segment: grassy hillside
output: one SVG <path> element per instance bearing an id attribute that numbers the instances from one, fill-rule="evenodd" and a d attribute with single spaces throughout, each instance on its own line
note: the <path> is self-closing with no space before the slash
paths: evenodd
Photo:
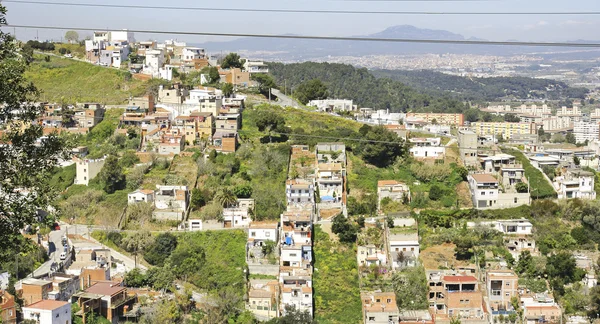
<path id="1" fill-rule="evenodd" d="M 147 86 L 144 82 L 132 79 L 130 73 L 74 60 L 50 56 L 50 62 L 46 62 L 43 55 L 36 55 L 35 59 L 26 75 L 37 87 L 41 92 L 39 100 L 53 102 L 66 102 L 70 103 L 81 102 L 99 102 L 109 104 L 120 104 L 125 102 L 129 96 L 137 96 L 145 93 Z"/>

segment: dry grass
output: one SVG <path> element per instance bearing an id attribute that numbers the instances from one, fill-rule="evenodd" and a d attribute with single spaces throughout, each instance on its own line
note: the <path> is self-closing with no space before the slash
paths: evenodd
<path id="1" fill-rule="evenodd" d="M 459 202 L 461 208 L 472 208 L 473 204 L 471 198 L 470 189 L 469 191 L 468 183 L 463 181 L 456 186 L 456 191 L 458 196 Z"/>
<path id="2" fill-rule="evenodd" d="M 423 265 L 426 269 L 433 270 L 438 269 L 441 267 L 451 268 L 455 268 L 461 266 L 466 266 L 470 263 L 464 261 L 460 261 L 456 260 L 454 251 L 455 245 L 451 243 L 444 243 L 444 244 L 432 246 L 425 249 L 420 252 L 420 258 Z"/>

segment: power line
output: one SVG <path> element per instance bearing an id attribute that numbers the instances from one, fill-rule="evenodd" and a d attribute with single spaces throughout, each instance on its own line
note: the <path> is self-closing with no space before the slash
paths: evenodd
<path id="1" fill-rule="evenodd" d="M 213 11 L 242 12 L 277 13 L 300 13 L 323 14 L 364 14 L 373 15 L 377 14 L 398 15 L 600 15 L 600 11 L 545 12 L 457 12 L 435 11 L 359 11 L 337 10 L 288 9 L 266 9 L 244 8 L 225 8 L 203 7 L 182 7 L 160 6 L 136 5 L 78 3 L 64 2 L 58 2 L 23 0 L 4 0 L 3 2 L 11 3 L 26 4 L 56 5 L 63 6 L 91 7 L 110 8 L 143 9 L 174 10 L 180 10 Z M 344 1 L 360 1 L 358 0 L 341 0 Z"/>
<path id="2" fill-rule="evenodd" d="M 600 48 L 600 43 L 539 42 L 513 41 L 490 41 L 468 40 L 448 40 L 426 39 L 389 38 L 371 37 L 351 37 L 329 36 L 288 35 L 260 34 L 232 33 L 204 32 L 177 31 L 141 30 L 131 29 L 126 30 L 137 33 L 154 34 L 182 35 L 193 36 L 210 36 L 233 37 L 267 38 L 282 39 L 303 39 L 322 40 L 345 41 L 378 42 L 401 43 L 418 43 L 441 44 L 473 45 L 516 46 L 551 47 L 593 48 Z M 16 25 L 10 24 L 5 27 L 56 30 L 68 30 L 91 31 L 106 30 L 106 28 L 99 28 L 77 27 L 53 26 Z"/>

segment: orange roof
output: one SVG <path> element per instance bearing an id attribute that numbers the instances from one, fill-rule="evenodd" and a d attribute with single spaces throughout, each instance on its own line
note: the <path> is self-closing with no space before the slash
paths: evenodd
<path id="1" fill-rule="evenodd" d="M 149 195 L 147 194 L 152 194 L 155 192 L 152 190 L 147 190 L 143 189 L 145 190 L 139 190 L 140 194 L 141 193 Z"/>
<path id="2" fill-rule="evenodd" d="M 477 182 L 480 183 L 497 183 L 498 181 L 495 177 L 490 174 L 474 174 L 470 176 Z"/>
<path id="3" fill-rule="evenodd" d="M 444 276 L 443 279 L 444 282 L 454 282 L 458 283 L 469 282 L 477 282 L 477 280 L 475 277 L 471 276 Z"/>
<path id="4" fill-rule="evenodd" d="M 258 222 L 253 222 L 250 224 L 250 228 L 269 228 L 276 229 L 279 223 L 278 221 L 256 221 Z"/>
<path id="5" fill-rule="evenodd" d="M 378 187 L 393 185 L 401 184 L 397 181 L 395 180 L 379 180 L 378 183 Z"/>
<path id="6" fill-rule="evenodd" d="M 50 300 L 42 300 L 35 303 L 29 305 L 24 308 L 33 308 L 43 310 L 54 310 L 69 304 L 69 303 L 64 301 Z"/>
<path id="7" fill-rule="evenodd" d="M 310 287 L 302 287 L 302 292 L 305 293 L 312 293 L 312 288 Z"/>

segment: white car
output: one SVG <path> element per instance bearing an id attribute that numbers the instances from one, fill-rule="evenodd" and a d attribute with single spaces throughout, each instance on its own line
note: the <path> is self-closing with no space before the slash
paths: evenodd
<path id="1" fill-rule="evenodd" d="M 60 255 L 60 260 L 66 260 L 67 256 L 67 253 L 66 252 L 62 252 Z"/>
<path id="2" fill-rule="evenodd" d="M 64 57 L 68 58 L 72 58 L 73 57 L 72 54 L 65 54 Z"/>

